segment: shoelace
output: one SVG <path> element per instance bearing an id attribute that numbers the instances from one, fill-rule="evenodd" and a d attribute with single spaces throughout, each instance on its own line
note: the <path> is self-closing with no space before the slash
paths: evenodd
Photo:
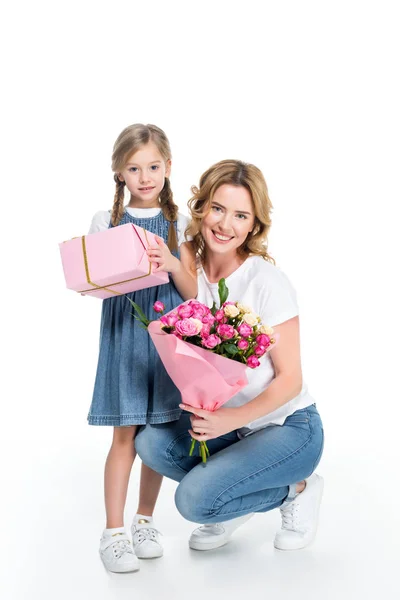
<path id="1" fill-rule="evenodd" d="M 134 535 L 135 535 L 137 543 L 141 544 L 144 540 L 148 540 L 157 542 L 157 534 L 161 532 L 159 532 L 154 528 L 141 528 L 136 531 Z"/>
<path id="2" fill-rule="evenodd" d="M 298 528 L 299 524 L 298 513 L 298 508 L 299 510 L 298 504 L 293 500 L 287 507 L 281 508 L 282 522 L 282 529 L 286 529 L 294 531 Z"/>
<path id="3" fill-rule="evenodd" d="M 115 558 L 119 559 L 120 558 L 126 553 L 128 553 L 133 554 L 133 550 L 130 546 L 130 544 L 129 540 L 123 540 L 116 542 L 112 545 L 113 551 Z"/>
<path id="4" fill-rule="evenodd" d="M 222 525 L 218 523 L 214 523 L 210 524 L 205 524 L 200 526 L 199 529 L 208 532 L 208 531 L 212 532 L 216 534 L 225 532 L 224 531 L 224 529 Z"/>

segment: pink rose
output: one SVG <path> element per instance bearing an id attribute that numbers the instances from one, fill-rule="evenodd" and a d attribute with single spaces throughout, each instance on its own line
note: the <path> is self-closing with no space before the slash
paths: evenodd
<path id="1" fill-rule="evenodd" d="M 156 301 L 153 305 L 153 307 L 154 311 L 158 313 L 162 313 L 165 309 L 165 305 L 160 301 Z"/>
<path id="2" fill-rule="evenodd" d="M 203 339 L 202 344 L 205 348 L 211 349 L 221 343 L 221 340 L 217 335 L 213 334 L 207 337 L 208 338 Z"/>
<path id="3" fill-rule="evenodd" d="M 197 334 L 198 332 L 198 328 L 193 320 L 189 318 L 187 320 L 186 318 L 179 321 L 176 323 L 175 328 L 178 333 L 179 334 L 183 336 L 192 336 Z"/>
<path id="4" fill-rule="evenodd" d="M 261 345 L 257 345 L 254 349 L 254 354 L 259 357 L 266 353 L 266 347 Z"/>
<path id="5" fill-rule="evenodd" d="M 235 336 L 236 332 L 234 328 L 230 325 L 226 324 L 219 324 L 217 328 L 217 332 L 220 337 L 224 339 L 230 339 Z"/>
<path id="6" fill-rule="evenodd" d="M 270 343 L 270 339 L 268 335 L 264 334 L 261 334 L 256 337 L 256 342 L 261 346 L 268 346 Z"/>
<path id="7" fill-rule="evenodd" d="M 207 314 L 201 319 L 203 323 L 206 323 L 211 325 L 214 324 L 215 319 L 213 315 L 212 316 L 211 312 Z"/>
<path id="8" fill-rule="evenodd" d="M 178 307 L 177 311 L 179 316 L 183 319 L 185 319 L 191 317 L 193 313 L 193 309 L 191 305 L 189 304 L 183 304 Z"/>
<path id="9" fill-rule="evenodd" d="M 179 319 L 178 315 L 175 313 L 169 313 L 169 314 L 162 316 L 160 320 L 163 324 L 169 327 L 173 327 L 175 324 Z"/>
<path id="10" fill-rule="evenodd" d="M 200 334 L 202 338 L 205 338 L 209 336 L 210 334 L 211 324 L 207 323 L 205 323 L 202 328 Z"/>
<path id="11" fill-rule="evenodd" d="M 252 355 L 247 360 L 247 366 L 253 369 L 259 366 L 260 364 L 260 363 L 256 356 Z"/>
<path id="12" fill-rule="evenodd" d="M 223 303 L 222 307 L 224 307 L 228 305 L 235 305 L 236 303 L 231 301 L 227 301 Z"/>
<path id="13" fill-rule="evenodd" d="M 249 344 L 249 342 L 245 339 L 240 339 L 238 343 L 238 347 L 240 350 L 244 350 L 248 348 Z"/>
<path id="14" fill-rule="evenodd" d="M 239 334 L 243 337 L 248 338 L 253 332 L 253 330 L 251 326 L 246 323 L 241 323 L 243 324 L 239 325 L 237 329 Z"/>
<path id="15" fill-rule="evenodd" d="M 219 322 L 224 322 L 225 320 L 225 315 L 223 310 L 221 309 L 217 310 L 214 316 L 214 319 Z"/>
<path id="16" fill-rule="evenodd" d="M 198 302 L 195 304 L 190 304 L 193 309 L 193 317 L 202 320 L 202 318 L 209 314 L 210 313 L 210 309 L 206 306 Z"/>

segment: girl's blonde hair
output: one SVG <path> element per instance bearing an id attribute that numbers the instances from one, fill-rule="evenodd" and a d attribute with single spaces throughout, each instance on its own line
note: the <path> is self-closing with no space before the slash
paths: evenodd
<path id="1" fill-rule="evenodd" d="M 274 260 L 267 252 L 267 238 L 271 223 L 270 213 L 272 212 L 272 204 L 268 194 L 267 186 L 262 172 L 256 166 L 237 160 L 223 160 L 210 167 L 200 178 L 199 189 L 195 185 L 191 188 L 194 195 L 188 202 L 191 219 L 185 233 L 193 238 L 193 245 L 197 256 L 203 261 L 205 253 L 205 245 L 201 232 L 202 220 L 209 213 L 215 192 L 221 186 L 225 184 L 237 186 L 242 186 L 248 190 L 251 196 L 255 215 L 255 222 L 253 228 L 242 245 L 237 251 L 240 256 L 246 258 L 250 255 L 258 255 L 275 264 Z"/>
<path id="2" fill-rule="evenodd" d="M 118 225 L 124 213 L 124 194 L 125 182 L 120 180 L 118 175 L 124 168 L 130 157 L 142 147 L 150 142 L 155 144 L 165 162 L 171 159 L 171 151 L 169 142 L 167 137 L 163 130 L 156 126 L 151 124 L 134 124 L 125 128 L 118 137 L 114 145 L 112 157 L 112 169 L 114 173 L 114 180 L 116 184 L 116 188 L 111 218 L 111 222 L 113 226 Z M 170 222 L 168 237 L 168 246 L 170 250 L 177 250 L 178 246 L 176 231 L 173 222 L 177 220 L 178 212 L 178 207 L 174 202 L 169 180 L 166 176 L 164 185 L 159 198 L 161 208 L 165 218 Z"/>

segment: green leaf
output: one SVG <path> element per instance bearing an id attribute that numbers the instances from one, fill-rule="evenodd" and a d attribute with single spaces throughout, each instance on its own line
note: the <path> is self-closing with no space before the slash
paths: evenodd
<path id="1" fill-rule="evenodd" d="M 211 310 L 211 314 L 214 316 L 217 311 L 217 307 L 215 302 L 213 302 L 213 304 L 210 310 Z"/>
<path id="2" fill-rule="evenodd" d="M 147 328 L 150 322 L 145 315 L 139 306 L 128 297 L 126 296 L 129 302 L 130 302 L 137 314 L 137 316 L 134 314 L 133 316 L 141 321 L 142 324 Z"/>
<path id="3" fill-rule="evenodd" d="M 223 346 L 224 350 L 233 356 L 237 354 L 239 351 L 236 345 L 232 344 L 227 344 Z"/>
<path id="4" fill-rule="evenodd" d="M 226 285 L 225 280 L 224 278 L 221 278 L 218 283 L 218 290 L 220 302 L 220 308 L 227 299 L 229 294 L 229 291 Z"/>

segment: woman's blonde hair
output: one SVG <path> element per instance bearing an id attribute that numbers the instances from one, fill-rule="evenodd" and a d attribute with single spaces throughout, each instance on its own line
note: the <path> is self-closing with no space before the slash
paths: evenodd
<path id="1" fill-rule="evenodd" d="M 191 219 L 185 233 L 193 238 L 194 249 L 200 260 L 204 260 L 205 246 L 201 231 L 202 222 L 205 216 L 209 213 L 215 192 L 220 187 L 225 184 L 236 186 L 241 186 L 248 190 L 251 196 L 255 215 L 255 222 L 253 228 L 242 245 L 236 252 L 246 259 L 249 255 L 258 255 L 275 264 L 274 260 L 267 252 L 267 238 L 271 223 L 270 214 L 273 208 L 263 174 L 258 168 L 251 164 L 236 160 L 223 160 L 210 167 L 200 178 L 199 189 L 195 185 L 191 188 L 194 195 L 188 202 Z"/>
<path id="2" fill-rule="evenodd" d="M 120 180 L 118 175 L 124 168 L 130 157 L 142 147 L 150 142 L 155 144 L 165 162 L 171 159 L 171 151 L 169 142 L 167 137 L 163 130 L 156 126 L 151 124 L 134 124 L 125 128 L 118 137 L 114 145 L 112 157 L 112 169 L 114 173 L 114 180 L 116 184 L 116 188 L 111 218 L 111 222 L 113 226 L 118 225 L 124 213 L 124 194 L 125 182 Z M 178 212 L 178 207 L 174 202 L 169 180 L 166 176 L 164 185 L 159 198 L 161 208 L 165 218 L 170 222 L 168 237 L 168 246 L 170 250 L 177 250 L 178 246 L 176 231 L 173 222 L 177 220 Z"/>

